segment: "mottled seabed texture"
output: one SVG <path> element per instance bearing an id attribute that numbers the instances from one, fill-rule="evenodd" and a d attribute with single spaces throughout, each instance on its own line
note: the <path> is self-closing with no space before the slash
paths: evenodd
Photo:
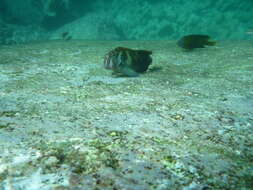
<path id="1" fill-rule="evenodd" d="M 252 190 L 253 183 L 253 0 L 105 0 L 0 0 L 0 190 Z M 130 66 L 132 61 L 144 59 L 133 53 L 135 60 L 129 57 L 131 51 L 127 49 L 152 51 L 152 62 L 147 71 L 136 77 L 115 76 L 103 66 L 105 55 L 110 55 L 105 63 L 117 71 L 113 66 L 124 64 L 117 55 L 125 55 L 125 60 Z M 197 37 L 209 35 L 215 43 L 205 48 L 191 49 L 203 44 L 188 46 L 184 42 L 193 34 Z M 118 70 L 130 73 L 128 67 Z M 110 52 L 119 46 L 122 51 Z"/>
<path id="2" fill-rule="evenodd" d="M 215 47 L 186 52 L 175 46 L 176 42 L 172 41 L 126 42 L 53 41 L 49 42 L 10 46 L 2 46 L 0 52 L 1 61 L 0 68 L 1 79 L 0 102 L 0 172 L 0 189 L 137 189 L 252 189 L 252 178 L 253 138 L 252 134 L 253 114 L 253 93 L 252 89 L 253 79 L 252 75 L 253 49 L 251 42 L 221 42 Z M 153 63 L 148 72 L 136 78 L 113 78 L 110 73 L 102 67 L 104 54 L 119 44 L 131 48 L 153 49 Z"/>

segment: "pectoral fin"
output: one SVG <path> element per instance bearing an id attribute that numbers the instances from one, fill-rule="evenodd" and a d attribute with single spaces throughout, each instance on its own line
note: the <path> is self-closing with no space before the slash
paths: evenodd
<path id="1" fill-rule="evenodd" d="M 131 77 L 137 77 L 139 74 L 132 69 L 128 67 L 121 67 L 120 70 L 121 73 L 126 76 Z"/>

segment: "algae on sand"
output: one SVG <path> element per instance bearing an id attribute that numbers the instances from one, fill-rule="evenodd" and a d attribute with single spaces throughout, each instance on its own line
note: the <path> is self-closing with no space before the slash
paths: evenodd
<path id="1" fill-rule="evenodd" d="M 0 50 L 0 153 L 0 189 L 5 189 L 8 185 L 16 189 L 29 189 L 29 179 L 36 180 L 39 188 L 92 189 L 98 188 L 110 189 L 186 189 L 210 187 L 212 189 L 248 189 L 252 188 L 253 126 L 253 81 L 252 72 L 253 48 L 250 42 L 221 42 L 218 46 L 184 53 L 173 41 L 106 42 L 76 41 L 51 41 L 39 43 L 10 46 L 2 46 Z M 146 49 L 153 50 L 153 63 L 149 71 L 137 78 L 113 78 L 109 72 L 103 68 L 103 56 L 109 51 L 119 45 L 135 49 Z M 34 172 L 38 178 L 32 178 Z"/>

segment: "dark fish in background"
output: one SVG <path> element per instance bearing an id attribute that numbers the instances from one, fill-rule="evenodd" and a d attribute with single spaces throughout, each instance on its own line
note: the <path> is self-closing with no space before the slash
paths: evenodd
<path id="1" fill-rule="evenodd" d="M 67 36 L 65 39 L 65 41 L 68 41 L 72 39 L 72 36 Z"/>
<path id="2" fill-rule="evenodd" d="M 113 74 L 120 75 L 118 74 L 130 77 L 135 77 L 139 75 L 139 73 L 142 73 L 146 71 L 151 63 L 152 63 L 152 59 L 150 55 L 152 54 L 152 51 L 142 50 L 135 50 L 123 47 L 118 47 L 106 54 L 104 60 L 104 66 L 105 68 L 113 71 Z"/>
<path id="3" fill-rule="evenodd" d="M 63 40 L 68 41 L 72 39 L 72 36 L 70 36 L 69 32 L 63 32 L 61 35 Z"/>
<path id="4" fill-rule="evenodd" d="M 69 32 L 63 32 L 62 35 L 63 40 L 65 38 L 69 35 Z"/>
<path id="5" fill-rule="evenodd" d="M 178 45 L 179 46 L 185 49 L 190 50 L 197 48 L 204 48 L 206 46 L 213 46 L 217 43 L 214 41 L 208 41 L 210 40 L 210 36 L 206 35 L 194 34 L 190 35 L 183 36 L 177 43 Z"/>

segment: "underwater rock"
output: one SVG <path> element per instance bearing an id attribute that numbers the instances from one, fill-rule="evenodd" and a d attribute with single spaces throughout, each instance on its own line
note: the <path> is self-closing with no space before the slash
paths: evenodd
<path id="1" fill-rule="evenodd" d="M 188 35 L 184 36 L 177 42 L 178 46 L 185 49 L 190 50 L 197 48 L 204 48 L 206 46 L 213 46 L 217 43 L 214 41 L 208 41 L 210 40 L 210 36 L 206 35 L 196 34 L 191 34 L 193 35 Z"/>
<path id="2" fill-rule="evenodd" d="M 152 51 L 144 50 L 135 50 L 123 47 L 118 47 L 106 54 L 104 60 L 104 67 L 109 70 L 113 70 L 113 74 L 119 75 L 118 74 L 130 77 L 135 77 L 139 75 L 137 74 L 147 71 L 148 67 L 152 63 L 152 59 L 150 55 L 152 54 Z"/>

